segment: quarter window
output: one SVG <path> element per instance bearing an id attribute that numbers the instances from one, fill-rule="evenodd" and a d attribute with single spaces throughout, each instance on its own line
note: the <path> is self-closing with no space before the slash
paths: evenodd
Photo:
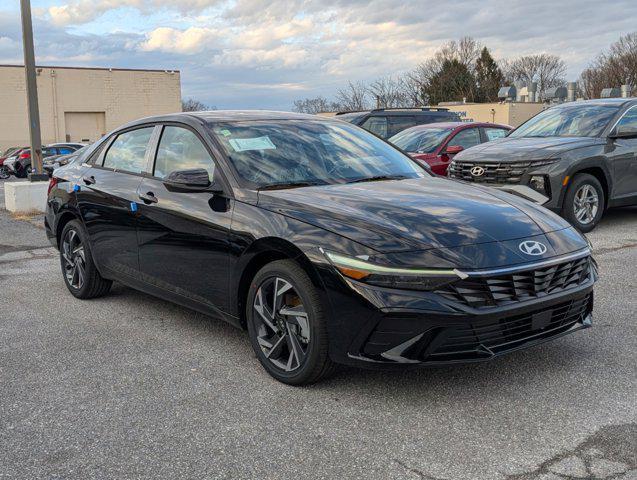
<path id="1" fill-rule="evenodd" d="M 119 134 L 106 153 L 104 160 L 103 166 L 108 168 L 135 173 L 140 173 L 146 171 L 146 162 L 145 158 L 146 152 L 154 127 L 147 127 Z"/>
<path id="2" fill-rule="evenodd" d="M 173 171 L 194 169 L 201 168 L 207 170 L 211 181 L 214 175 L 214 162 L 203 144 L 193 132 L 185 128 L 170 126 L 166 126 L 163 131 L 156 157 L 154 173 L 156 177 L 163 178 Z"/>
<path id="3" fill-rule="evenodd" d="M 360 126 L 363 128 L 383 138 L 387 138 L 388 134 L 388 123 L 386 117 L 370 117 Z"/>
<path id="4" fill-rule="evenodd" d="M 448 145 L 458 145 L 463 147 L 463 149 L 467 149 L 480 143 L 480 136 L 478 128 L 469 128 L 459 132 L 456 136 L 449 141 Z"/>
<path id="5" fill-rule="evenodd" d="M 621 129 L 637 130 L 637 107 L 633 107 L 629 110 L 628 110 L 617 124 L 615 130 Z"/>

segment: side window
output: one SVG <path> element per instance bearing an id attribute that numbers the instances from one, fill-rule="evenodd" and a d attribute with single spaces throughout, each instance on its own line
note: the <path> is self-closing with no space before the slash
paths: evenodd
<path id="1" fill-rule="evenodd" d="M 481 143 L 480 139 L 479 128 L 467 128 L 469 129 L 462 130 L 451 139 L 448 144 L 449 146 L 454 145 L 458 145 L 463 147 L 463 149 L 467 149 L 480 143 Z"/>
<path id="2" fill-rule="evenodd" d="M 390 118 L 390 127 L 389 136 L 393 136 L 401 131 L 416 125 L 415 117 L 411 116 L 395 116 Z"/>
<path id="3" fill-rule="evenodd" d="M 507 130 L 499 128 L 484 128 L 484 131 L 486 135 L 487 139 L 487 141 L 490 141 L 496 139 L 505 137 L 508 132 Z"/>
<path id="4" fill-rule="evenodd" d="M 67 147 L 60 147 L 59 149 L 58 147 L 59 154 L 64 155 L 70 154 L 71 153 L 75 151 L 74 149 Z"/>
<path id="5" fill-rule="evenodd" d="M 388 125 L 387 118 L 378 116 L 379 117 L 370 117 L 360 126 L 363 128 L 383 138 L 388 138 Z"/>
<path id="6" fill-rule="evenodd" d="M 154 171 L 154 176 L 163 178 L 173 171 L 202 168 L 208 171 L 211 181 L 214 175 L 214 162 L 206 149 L 198 137 L 191 131 L 185 128 L 170 126 L 166 126 L 162 133 L 156 157 Z"/>
<path id="7" fill-rule="evenodd" d="M 633 107 L 625 113 L 625 114 L 617 124 L 616 129 L 623 128 L 631 130 L 637 130 L 637 107 Z"/>
<path id="8" fill-rule="evenodd" d="M 103 166 L 109 168 L 135 173 L 140 173 L 146 171 L 146 165 L 145 156 L 147 147 L 153 131 L 153 127 L 146 127 L 119 134 L 105 154 Z"/>

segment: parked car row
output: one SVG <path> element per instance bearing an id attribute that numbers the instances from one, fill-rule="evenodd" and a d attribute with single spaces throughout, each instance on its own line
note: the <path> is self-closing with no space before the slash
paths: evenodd
<path id="1" fill-rule="evenodd" d="M 0 157 L 0 179 L 6 179 L 12 174 L 19 178 L 24 178 L 32 171 L 31 155 L 31 151 L 30 147 L 13 147 L 6 150 Z M 43 167 L 49 174 L 58 166 L 66 164 L 70 160 L 63 157 L 69 155 L 86 146 L 85 144 L 77 143 L 55 143 L 42 147 Z"/>
<path id="2" fill-rule="evenodd" d="M 389 142 L 408 153 L 424 167 L 439 175 L 447 175 L 460 181 L 483 184 L 521 196 L 560 214 L 582 232 L 588 232 L 598 224 L 606 210 L 612 207 L 637 204 L 637 99 L 614 98 L 560 104 L 546 109 L 514 130 L 510 126 L 485 123 L 440 121 L 442 116 L 456 114 L 435 109 L 395 109 L 343 114 L 338 117 L 359 125 L 384 138 L 401 127 L 406 127 L 388 138 Z"/>

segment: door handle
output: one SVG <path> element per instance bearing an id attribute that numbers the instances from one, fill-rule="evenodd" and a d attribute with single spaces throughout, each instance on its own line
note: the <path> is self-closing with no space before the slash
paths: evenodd
<path id="1" fill-rule="evenodd" d="M 83 176 L 83 181 L 84 181 L 86 185 L 91 185 L 96 183 L 95 177 L 93 176 L 85 176 L 84 178 Z"/>
<path id="2" fill-rule="evenodd" d="M 139 198 L 147 204 L 156 203 L 158 202 L 158 200 L 153 193 L 154 192 L 148 192 L 145 194 L 139 194 Z"/>

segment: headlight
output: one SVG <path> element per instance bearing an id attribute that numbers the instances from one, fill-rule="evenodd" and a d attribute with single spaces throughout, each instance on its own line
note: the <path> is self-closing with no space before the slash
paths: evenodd
<path id="1" fill-rule="evenodd" d="M 456 269 L 427 269 L 390 267 L 379 265 L 360 259 L 325 251 L 321 249 L 332 265 L 345 277 L 377 286 L 400 289 L 417 290 L 431 290 L 467 277 L 468 275 Z"/>
<path id="2" fill-rule="evenodd" d="M 545 176 L 541 175 L 535 175 L 530 178 L 529 182 L 529 186 L 534 190 L 538 192 L 547 197 L 550 197 L 550 192 L 549 187 L 548 180 Z"/>

